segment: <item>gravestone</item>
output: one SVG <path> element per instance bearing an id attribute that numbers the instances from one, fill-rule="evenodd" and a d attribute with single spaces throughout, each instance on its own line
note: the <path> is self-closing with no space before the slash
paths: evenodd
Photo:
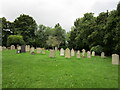
<path id="1" fill-rule="evenodd" d="M 74 56 L 75 54 L 74 49 L 72 49 L 71 52 L 71 56 Z"/>
<path id="2" fill-rule="evenodd" d="M 92 56 L 95 56 L 95 52 L 93 50 L 92 52 Z"/>
<path id="3" fill-rule="evenodd" d="M 87 53 L 87 58 L 91 58 L 91 52 L 89 50 Z"/>
<path id="4" fill-rule="evenodd" d="M 55 47 L 55 51 L 59 50 L 57 49 L 59 48 Z"/>
<path id="5" fill-rule="evenodd" d="M 119 55 L 117 54 L 112 54 L 112 64 L 119 65 L 120 63 L 119 59 Z"/>
<path id="6" fill-rule="evenodd" d="M 82 57 L 85 57 L 85 51 L 86 53 L 85 49 L 82 49 Z"/>
<path id="7" fill-rule="evenodd" d="M 12 45 L 10 46 L 11 50 L 14 50 L 16 48 L 14 47 L 16 46 Z"/>
<path id="8" fill-rule="evenodd" d="M 2 50 L 6 50 L 6 47 L 4 46 L 3 45 Z"/>
<path id="9" fill-rule="evenodd" d="M 76 54 L 76 57 L 79 58 L 80 58 L 80 51 L 78 50 Z"/>
<path id="10" fill-rule="evenodd" d="M 105 53 L 103 51 L 101 54 L 101 58 L 105 58 Z"/>
<path id="11" fill-rule="evenodd" d="M 62 47 L 60 50 L 60 56 L 64 56 L 64 49 Z"/>
<path id="12" fill-rule="evenodd" d="M 21 53 L 22 53 L 26 52 L 25 47 L 25 45 L 22 45 L 21 48 Z"/>
<path id="13" fill-rule="evenodd" d="M 50 58 L 54 58 L 55 56 L 55 51 L 54 50 L 50 50 L 49 58 L 50 56 Z"/>
<path id="14" fill-rule="evenodd" d="M 40 48 L 36 48 L 36 52 L 39 53 L 40 53 L 41 48 L 40 50 Z"/>
<path id="15" fill-rule="evenodd" d="M 0 46 L 0 51 L 2 51 L 2 46 Z"/>
<path id="16" fill-rule="evenodd" d="M 33 47 L 32 46 L 30 52 L 33 56 L 35 53 L 35 48 Z"/>
<path id="17" fill-rule="evenodd" d="M 21 46 L 17 46 L 17 53 L 21 53 Z"/>
<path id="18" fill-rule="evenodd" d="M 70 58 L 70 49 L 68 48 L 66 48 L 65 53 L 65 58 Z"/>
<path id="19" fill-rule="evenodd" d="M 46 49 L 42 48 L 42 54 L 45 54 L 45 50 Z"/>

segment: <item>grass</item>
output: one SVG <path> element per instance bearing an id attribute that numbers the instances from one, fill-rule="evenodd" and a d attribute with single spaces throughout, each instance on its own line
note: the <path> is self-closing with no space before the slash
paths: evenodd
<path id="1" fill-rule="evenodd" d="M 31 55 L 31 54 L 27 52 L 27 53 L 16 54 L 16 51 L 14 50 L 4 50 L 2 54 L 2 71 L 3 69 L 2 77 L 2 87 L 5 88 L 118 88 L 118 66 L 116 65 L 112 65 L 111 62 L 111 57 L 106 57 L 105 59 L 101 59 L 101 57 L 100 56 L 96 56 L 89 59 L 90 58 L 82 58 L 78 59 L 75 57 L 73 57 L 69 59 L 67 59 L 61 56 L 59 56 L 59 52 L 57 52 L 56 57 L 57 58 L 49 58 L 49 51 L 46 51 L 46 55 L 39 54 Z"/>

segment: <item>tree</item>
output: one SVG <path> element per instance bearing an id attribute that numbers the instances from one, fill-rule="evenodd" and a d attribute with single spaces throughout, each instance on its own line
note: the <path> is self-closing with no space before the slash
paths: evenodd
<path id="1" fill-rule="evenodd" d="M 28 44 L 32 41 L 36 41 L 34 40 L 35 36 L 35 30 L 37 29 L 37 25 L 35 21 L 31 16 L 23 14 L 21 14 L 16 20 L 15 18 L 14 25 L 14 34 L 17 35 L 22 35 L 24 40 L 26 43 L 27 44 Z"/>
<path id="2" fill-rule="evenodd" d="M 18 45 L 16 44 L 20 45 L 23 45 L 24 43 L 23 37 L 20 35 L 10 35 L 7 40 L 7 44 L 8 46 L 13 45 Z"/>

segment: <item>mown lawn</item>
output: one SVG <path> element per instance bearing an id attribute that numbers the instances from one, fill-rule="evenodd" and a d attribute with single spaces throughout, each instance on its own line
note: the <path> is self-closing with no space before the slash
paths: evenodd
<path id="1" fill-rule="evenodd" d="M 116 65 L 112 65 L 111 62 L 111 57 L 106 57 L 108 58 L 103 59 L 99 56 L 92 57 L 91 59 L 86 58 L 82 58 L 78 59 L 75 57 L 73 57 L 69 59 L 67 59 L 61 56 L 59 56 L 59 52 L 57 52 L 56 57 L 57 58 L 49 58 L 49 51 L 46 51 L 46 55 L 38 54 L 32 55 L 29 53 L 16 54 L 16 51 L 14 50 L 4 50 L 2 54 L 2 73 L 2 87 L 5 88 L 118 88 L 118 66 Z"/>

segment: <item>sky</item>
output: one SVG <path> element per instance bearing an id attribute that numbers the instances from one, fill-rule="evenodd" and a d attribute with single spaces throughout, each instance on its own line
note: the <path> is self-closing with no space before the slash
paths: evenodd
<path id="1" fill-rule="evenodd" d="M 56 25 L 54 24 L 60 23 L 60 24 L 66 31 L 70 31 L 71 27 L 74 25 L 74 21 L 78 18 L 83 17 L 84 14 L 88 12 L 88 13 L 90 12 L 94 13 L 94 16 L 96 16 L 100 14 L 98 13 L 105 12 L 108 10 L 111 11 L 116 9 L 117 5 L 120 0 L 0 0 L 0 17 L 4 17 L 8 20 L 13 22 L 16 18 L 20 16 L 20 14 L 26 14 L 32 16 L 34 18 L 38 25 L 41 24 L 48 26 L 53 27 Z"/>

